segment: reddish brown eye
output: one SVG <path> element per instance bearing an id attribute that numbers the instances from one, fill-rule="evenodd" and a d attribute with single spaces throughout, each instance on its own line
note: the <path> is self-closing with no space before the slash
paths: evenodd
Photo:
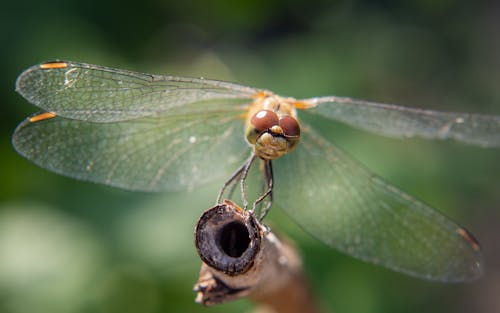
<path id="1" fill-rule="evenodd" d="M 279 125 L 282 129 L 285 137 L 299 137 L 300 135 L 300 127 L 296 119 L 290 116 L 283 116 L 279 121 Z"/>
<path id="2" fill-rule="evenodd" d="M 263 131 L 272 127 L 276 125 L 278 125 L 279 122 L 277 114 L 269 110 L 262 110 L 258 112 L 251 118 L 251 123 L 255 128 L 255 129 L 259 131 Z"/>

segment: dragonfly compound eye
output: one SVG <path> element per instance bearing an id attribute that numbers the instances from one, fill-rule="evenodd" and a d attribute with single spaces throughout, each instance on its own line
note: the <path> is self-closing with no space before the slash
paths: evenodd
<path id="1" fill-rule="evenodd" d="M 296 119 L 290 116 L 283 116 L 279 121 L 279 125 L 281 128 L 285 137 L 293 137 L 297 138 L 300 137 L 300 127 Z"/>
<path id="2" fill-rule="evenodd" d="M 278 115 L 274 112 L 269 110 L 262 110 L 258 112 L 252 117 L 250 122 L 257 131 L 261 132 L 271 128 L 272 127 L 278 125 L 279 121 Z"/>

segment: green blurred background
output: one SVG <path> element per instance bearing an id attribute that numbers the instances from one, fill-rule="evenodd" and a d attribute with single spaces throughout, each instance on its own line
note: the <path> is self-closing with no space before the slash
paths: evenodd
<path id="1" fill-rule="evenodd" d="M 14 92 L 14 83 L 18 74 L 29 66 L 46 60 L 65 59 L 147 72 L 196 76 L 229 80 L 297 97 L 340 95 L 435 109 L 500 114 L 500 3 L 496 1 L 271 1 L 180 1 L 56 0 L 50 1 L 21 0 L 4 2 L 0 11 L 0 176 L 0 313 L 61 312 L 239 312 L 252 310 L 250 302 L 241 301 L 207 309 L 193 303 L 192 289 L 200 264 L 193 243 L 193 230 L 196 219 L 214 200 L 220 181 L 191 192 L 154 194 L 133 193 L 61 177 L 36 167 L 15 153 L 10 145 L 10 137 L 16 125 L 36 109 Z M 268 221 L 275 231 L 285 233 L 296 241 L 304 256 L 304 265 L 319 300 L 328 310 L 338 312 L 500 312 L 500 207 L 500 150 L 463 146 L 453 142 L 430 142 L 422 140 L 392 140 L 320 120 L 317 125 L 329 139 L 337 143 L 374 171 L 403 189 L 433 205 L 476 234 L 483 246 L 486 264 L 484 277 L 475 283 L 450 285 L 418 280 L 352 259 L 328 248 L 305 234 L 277 210 L 272 210 Z"/>

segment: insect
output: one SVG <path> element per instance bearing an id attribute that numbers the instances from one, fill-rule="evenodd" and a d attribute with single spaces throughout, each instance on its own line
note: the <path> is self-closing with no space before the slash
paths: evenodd
<path id="1" fill-rule="evenodd" d="M 332 96 L 299 100 L 281 97 L 269 91 L 209 79 L 145 74 L 80 63 L 56 61 L 36 65 L 23 72 L 17 80 L 16 89 L 23 97 L 43 110 L 27 119 L 18 126 L 13 136 L 14 147 L 20 154 L 42 167 L 70 177 L 133 190 L 156 191 L 190 189 L 233 172 L 217 196 L 218 203 L 240 183 L 245 210 L 260 210 L 260 219 L 264 217 L 273 202 L 284 210 L 306 230 L 328 245 L 357 258 L 425 279 L 444 281 L 466 281 L 476 279 L 482 272 L 480 245 L 470 233 L 433 209 L 376 176 L 305 123 L 300 117 L 317 115 L 390 137 L 418 137 L 456 140 L 485 147 L 500 147 L 500 117 L 476 114 L 439 112 Z M 264 185 L 263 193 L 249 206 L 245 193 L 245 185 L 249 168 L 259 159 Z"/>

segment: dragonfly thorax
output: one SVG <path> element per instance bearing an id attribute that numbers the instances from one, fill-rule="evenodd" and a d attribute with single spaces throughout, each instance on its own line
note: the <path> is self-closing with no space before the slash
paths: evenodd
<path id="1" fill-rule="evenodd" d="M 291 106 L 287 100 L 276 96 L 267 96 L 254 102 L 250 110 L 250 117 L 247 122 L 246 137 L 248 143 L 254 147 L 255 154 L 262 159 L 271 160 L 276 159 L 289 152 L 294 148 L 299 141 L 300 135 L 300 127 L 296 118 L 295 109 Z"/>

